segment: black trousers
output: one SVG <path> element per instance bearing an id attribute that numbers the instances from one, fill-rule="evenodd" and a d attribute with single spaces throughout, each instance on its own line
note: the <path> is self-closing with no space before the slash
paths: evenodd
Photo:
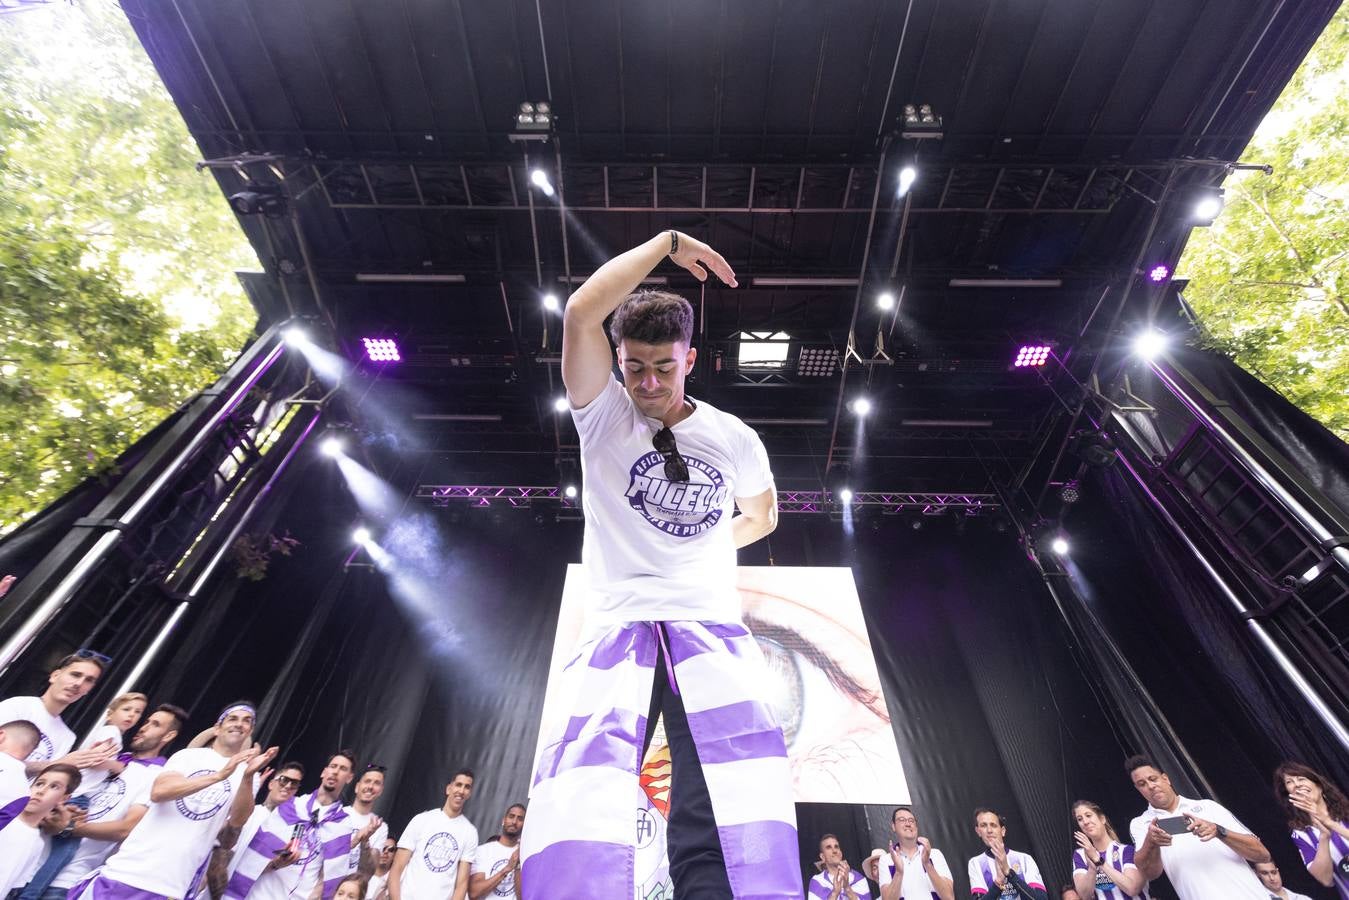
<path id="1" fill-rule="evenodd" d="M 710 798 L 682 699 L 669 683 L 663 646 L 659 648 L 646 739 L 641 758 L 645 757 L 658 714 L 662 715 L 671 757 L 670 811 L 667 832 L 667 847 L 675 897 L 679 900 L 730 900 L 732 894 Z M 657 623 L 657 627 L 664 633 L 664 624 Z"/>

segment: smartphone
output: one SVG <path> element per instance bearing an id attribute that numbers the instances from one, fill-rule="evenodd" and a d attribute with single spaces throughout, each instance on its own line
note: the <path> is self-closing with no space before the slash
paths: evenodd
<path id="1" fill-rule="evenodd" d="M 305 823 L 296 823 L 293 827 L 290 840 L 282 850 L 278 852 L 277 856 L 288 855 L 298 855 L 306 828 Z"/>
<path id="2" fill-rule="evenodd" d="M 1189 820 L 1184 816 L 1173 816 L 1175 817 L 1161 818 L 1154 820 L 1156 825 L 1171 835 L 1179 835 L 1188 833 Z"/>

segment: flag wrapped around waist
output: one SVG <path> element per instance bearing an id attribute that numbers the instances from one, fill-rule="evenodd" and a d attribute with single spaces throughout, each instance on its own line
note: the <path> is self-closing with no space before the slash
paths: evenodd
<path id="1" fill-rule="evenodd" d="M 525 900 L 625 900 L 634 896 L 635 813 L 640 754 L 645 738 L 660 637 L 656 622 L 637 622 L 614 626 L 584 644 L 560 674 L 567 719 L 545 725 L 558 730 L 546 736 L 535 773 L 528 825 L 522 836 L 522 884 Z M 756 640 L 741 623 L 663 621 L 669 663 L 684 706 L 709 793 L 734 900 L 783 900 L 802 896 L 791 775 L 782 733 L 767 703 L 760 699 L 771 680 Z"/>
<path id="2" fill-rule="evenodd" d="M 268 864 L 290 843 L 297 825 L 303 826 L 300 859 L 287 868 L 295 869 L 297 882 L 305 879 L 319 865 L 324 900 L 331 900 L 341 879 L 355 870 L 349 861 L 354 825 L 340 803 L 333 803 L 320 819 L 314 811 L 316 799 L 312 794 L 281 805 L 266 818 L 247 847 L 236 850 L 243 855 L 226 887 L 225 896 L 228 900 L 243 900 L 252 889 L 255 882 L 266 874 Z M 274 875 L 281 877 L 284 870 L 274 870 Z"/>

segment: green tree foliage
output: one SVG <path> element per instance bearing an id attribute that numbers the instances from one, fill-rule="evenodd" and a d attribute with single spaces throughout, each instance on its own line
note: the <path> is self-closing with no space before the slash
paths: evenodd
<path id="1" fill-rule="evenodd" d="M 1273 165 L 1273 176 L 1243 171 L 1226 180 L 1227 206 L 1212 227 L 1194 230 L 1177 272 L 1192 281 L 1185 294 L 1215 346 L 1342 437 L 1349 441 L 1349 8 L 1341 8 L 1258 131 L 1244 156 L 1245 161 Z"/>
<path id="2" fill-rule="evenodd" d="M 94 0 L 76 5 L 59 4 L 0 18 L 0 533 L 11 529 L 89 475 L 105 474 L 117 455 L 222 372 L 244 344 L 257 319 L 232 272 L 259 265 L 213 179 L 194 170 L 199 151 L 121 10 L 109 0 Z"/>

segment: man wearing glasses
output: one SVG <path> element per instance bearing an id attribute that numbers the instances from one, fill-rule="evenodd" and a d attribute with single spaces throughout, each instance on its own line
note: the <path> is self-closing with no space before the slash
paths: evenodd
<path id="1" fill-rule="evenodd" d="M 111 740 L 99 742 L 87 748 L 71 752 L 76 736 L 60 717 L 69 706 L 89 693 L 97 683 L 110 659 L 105 655 L 86 649 L 81 649 L 61 659 L 50 673 L 47 688 L 41 696 L 11 697 L 0 702 L 0 722 L 23 720 L 33 723 L 39 730 L 38 744 L 25 760 L 26 773 L 30 779 L 47 766 L 56 762 L 87 769 L 105 762 L 122 749 Z"/>
<path id="2" fill-rule="evenodd" d="M 570 719 L 565 732 L 544 739 L 522 851 L 525 898 L 633 896 L 633 806 L 644 745 L 659 714 L 664 719 L 674 770 L 667 842 L 675 893 L 683 898 L 800 897 L 798 853 L 790 772 L 781 731 L 760 695 L 768 674 L 757 644 L 742 623 L 736 584 L 736 550 L 770 534 L 777 522 L 776 493 L 765 449 L 755 432 L 734 416 L 685 395 L 685 381 L 695 362 L 692 307 L 684 298 L 665 292 L 635 290 L 666 256 L 704 282 L 709 268 L 727 287 L 736 287 L 735 273 L 719 253 L 685 234 L 667 231 L 606 263 L 570 297 L 563 322 L 562 374 L 581 446 L 585 524 L 583 559 L 590 580 L 583 644 L 562 675 Z M 612 339 L 623 381 L 614 380 Z"/>
<path id="3" fill-rule="evenodd" d="M 236 869 L 242 856 L 239 849 L 247 847 L 272 810 L 295 797 L 303 779 L 305 770 L 303 764 L 297 761 L 288 761 L 279 767 L 268 783 L 268 791 L 263 803 L 255 806 L 242 827 L 236 829 L 227 824 L 220 832 L 207 869 L 207 884 L 211 897 L 220 900 L 224 895 L 226 884 Z M 263 773 L 261 780 L 267 782 L 267 773 Z"/>
<path id="4" fill-rule="evenodd" d="M 901 900 L 905 898 L 939 898 L 943 900 L 954 900 L 954 886 L 952 872 L 941 851 L 932 847 L 930 840 L 920 834 L 916 816 L 909 806 L 900 806 L 894 810 L 892 817 L 892 829 L 895 838 L 888 852 L 877 850 L 866 862 L 863 868 L 867 875 L 880 884 L 880 900 Z"/>
<path id="5" fill-rule="evenodd" d="M 377 855 L 375 870 L 368 883 L 366 896 L 366 900 L 384 900 L 387 896 L 387 882 L 397 848 L 397 842 L 392 838 L 386 837 Z"/>

